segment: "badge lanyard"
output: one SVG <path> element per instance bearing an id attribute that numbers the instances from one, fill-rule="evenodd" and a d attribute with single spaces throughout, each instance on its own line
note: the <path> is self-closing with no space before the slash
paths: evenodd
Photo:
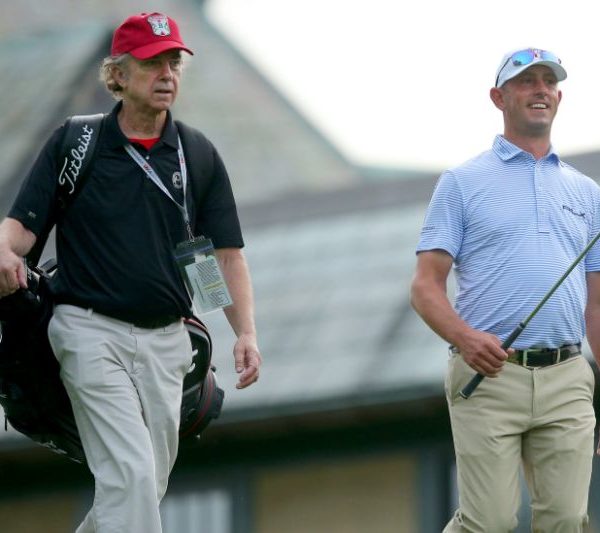
<path id="1" fill-rule="evenodd" d="M 177 206 L 183 217 L 190 240 L 194 239 L 193 233 L 191 227 L 189 213 L 187 207 L 186 195 L 187 191 L 187 168 L 180 138 L 178 134 L 178 150 L 177 150 L 182 178 L 183 194 L 183 206 L 178 203 L 173 197 L 149 162 L 130 144 L 125 145 L 126 151 L 145 173 L 148 178 Z"/>
<path id="2" fill-rule="evenodd" d="M 219 266 L 211 240 L 201 237 L 197 239 L 193 236 L 186 199 L 187 183 L 187 168 L 180 138 L 178 135 L 178 151 L 183 188 L 183 206 L 176 201 L 148 161 L 130 144 L 125 145 L 126 151 L 141 168 L 149 179 L 176 205 L 183 217 L 190 240 L 178 244 L 175 251 L 175 258 L 182 274 L 186 288 L 191 299 L 193 309 L 195 314 L 204 313 L 223 308 L 233 303 L 225 281 L 221 272 Z"/>

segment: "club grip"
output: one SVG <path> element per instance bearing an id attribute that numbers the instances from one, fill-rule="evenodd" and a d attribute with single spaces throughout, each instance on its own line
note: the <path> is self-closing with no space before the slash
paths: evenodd
<path id="1" fill-rule="evenodd" d="M 469 382 L 459 393 L 462 398 L 468 399 L 484 378 L 485 376 L 481 374 L 477 373 Z M 507 350 L 522 332 L 525 328 L 526 324 L 522 322 L 515 328 L 507 338 L 501 345 L 502 349 Z"/>
<path id="2" fill-rule="evenodd" d="M 460 396 L 465 399 L 468 399 L 484 378 L 484 375 L 477 373 L 469 382 L 460 392 Z"/>

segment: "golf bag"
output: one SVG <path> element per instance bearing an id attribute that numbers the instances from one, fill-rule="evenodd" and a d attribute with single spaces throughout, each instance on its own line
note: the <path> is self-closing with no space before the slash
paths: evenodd
<path id="1" fill-rule="evenodd" d="M 28 287 L 0 300 L 0 402 L 5 414 L 5 429 L 8 423 L 16 430 L 38 443 L 77 462 L 84 463 L 85 457 L 70 402 L 59 375 L 60 368 L 50 346 L 47 335 L 47 327 L 53 311 L 53 305 L 48 283 L 56 268 L 56 263 L 52 261 L 28 271 Z M 209 333 L 202 322 L 194 317 L 184 321 L 192 343 L 193 353 L 192 364 L 184 380 L 179 433 L 182 445 L 198 438 L 211 420 L 219 416 L 225 392 L 216 385 L 215 369 L 211 364 L 212 347 Z"/>

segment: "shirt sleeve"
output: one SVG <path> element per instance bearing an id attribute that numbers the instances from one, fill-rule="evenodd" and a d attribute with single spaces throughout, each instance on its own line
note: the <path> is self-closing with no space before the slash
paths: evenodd
<path id="1" fill-rule="evenodd" d="M 458 256 L 462 243 L 464 231 L 464 214 L 463 197 L 455 176 L 451 171 L 446 171 L 440 177 L 436 186 L 426 213 L 416 251 L 416 253 L 438 249 L 444 250 L 451 255 L 454 259 Z"/>
<path id="2" fill-rule="evenodd" d="M 211 238 L 215 248 L 235 247 L 240 248 L 244 245 L 237 209 L 231 185 L 225 166 L 219 154 L 210 142 L 213 162 L 211 179 L 197 211 L 195 229 L 197 234 Z"/>
<path id="3" fill-rule="evenodd" d="M 16 198 L 7 216 L 16 219 L 39 238 L 46 228 L 50 228 L 54 225 L 56 218 L 56 201 L 57 175 L 56 154 L 59 142 L 62 137 L 62 126 L 52 134 L 42 149 L 21 186 Z"/>

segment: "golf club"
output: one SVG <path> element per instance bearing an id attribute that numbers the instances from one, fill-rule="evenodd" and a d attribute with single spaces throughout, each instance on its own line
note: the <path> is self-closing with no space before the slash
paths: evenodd
<path id="1" fill-rule="evenodd" d="M 501 345 L 502 349 L 507 350 L 519 336 L 528 324 L 557 289 L 593 246 L 600 238 L 600 233 L 598 233 L 586 246 L 580 254 L 552 287 L 528 316 L 513 330 L 505 341 Z M 484 378 L 484 375 L 477 373 L 470 381 L 460 392 L 460 396 L 465 399 L 468 399 Z"/>

